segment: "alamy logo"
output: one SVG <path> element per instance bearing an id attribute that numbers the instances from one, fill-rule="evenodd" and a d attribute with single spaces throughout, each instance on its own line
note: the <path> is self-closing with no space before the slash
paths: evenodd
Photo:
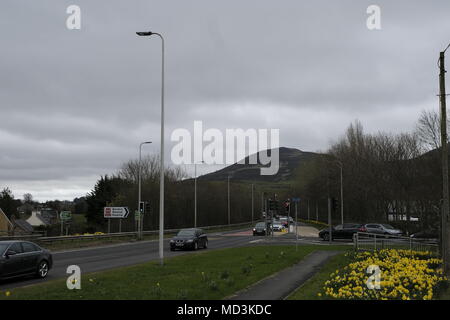
<path id="1" fill-rule="evenodd" d="M 204 130 L 202 121 L 194 121 L 193 137 L 190 131 L 184 128 L 179 128 L 174 130 L 171 135 L 171 140 L 178 143 L 172 148 L 171 157 L 172 162 L 177 165 L 198 163 L 202 161 L 206 164 L 230 165 L 236 162 L 239 164 L 245 164 L 245 157 L 249 157 L 249 164 L 261 164 L 260 175 L 274 175 L 278 172 L 279 166 L 279 129 L 226 129 L 224 134 L 219 129 L 211 128 Z"/>
<path id="2" fill-rule="evenodd" d="M 77 30 L 81 29 L 81 10 L 79 6 L 75 5 L 71 5 L 67 7 L 66 12 L 69 15 L 66 20 L 66 27 L 70 30 Z"/>
<path id="3" fill-rule="evenodd" d="M 66 273 L 71 275 L 67 278 L 66 285 L 69 290 L 71 290 L 77 289 L 77 290 L 81 289 L 81 270 L 79 266 L 77 265 L 71 265 L 67 267 Z"/>
<path id="4" fill-rule="evenodd" d="M 381 289 L 381 271 L 378 265 L 371 265 L 367 268 L 366 273 L 370 275 L 368 279 L 367 278 L 366 284 L 367 288 L 371 290 L 377 289 L 377 290 Z"/>

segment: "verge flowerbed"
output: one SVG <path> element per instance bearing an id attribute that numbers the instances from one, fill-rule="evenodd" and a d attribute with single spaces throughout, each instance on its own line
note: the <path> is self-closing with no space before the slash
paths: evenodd
<path id="1" fill-rule="evenodd" d="M 347 265 L 340 270 L 336 270 L 324 284 L 323 291 L 318 293 L 319 297 L 335 299 L 359 299 L 382 300 L 430 300 L 436 297 L 441 291 L 447 287 L 447 280 L 441 268 L 442 262 L 434 253 L 428 252 L 421 252 L 406 250 L 400 250 L 388 249 L 375 252 L 346 253 L 352 257 L 352 262 Z M 371 274 L 366 273 L 367 268 L 373 264 L 379 267 L 381 272 L 380 289 L 369 289 L 365 283 Z"/>

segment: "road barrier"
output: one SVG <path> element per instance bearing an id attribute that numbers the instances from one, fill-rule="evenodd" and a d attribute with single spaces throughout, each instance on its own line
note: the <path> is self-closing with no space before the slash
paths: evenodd
<path id="1" fill-rule="evenodd" d="M 22 240 L 33 241 L 39 243 L 51 243 L 61 241 L 91 240 L 108 239 L 125 238 L 129 237 L 130 238 L 137 237 L 137 231 L 133 231 L 131 232 L 109 233 L 101 234 L 79 235 L 61 236 L 49 237 L 45 237 L 41 234 L 22 235 L 12 236 L 1 236 L 0 241 L 9 240 Z M 250 226 L 252 222 L 246 222 L 242 223 L 212 226 L 198 227 L 204 230 L 227 228 L 229 227 L 234 228 L 242 226 Z M 164 234 L 171 234 L 176 233 L 183 228 L 179 228 L 177 229 L 168 229 L 164 230 Z M 142 234 L 145 235 L 154 235 L 159 234 L 159 230 L 152 230 L 150 231 L 143 231 Z"/>
<path id="2" fill-rule="evenodd" d="M 353 241 L 355 250 L 359 251 L 364 250 L 375 251 L 385 249 L 404 249 L 416 251 L 425 251 L 438 252 L 439 246 L 435 240 L 427 239 L 416 239 L 409 237 L 405 237 L 379 234 L 362 232 L 358 232 L 353 235 Z"/>

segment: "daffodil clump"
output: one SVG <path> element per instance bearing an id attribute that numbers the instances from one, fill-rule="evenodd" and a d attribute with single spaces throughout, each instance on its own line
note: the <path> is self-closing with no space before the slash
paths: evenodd
<path id="1" fill-rule="evenodd" d="M 442 260 L 438 259 L 436 255 L 430 252 L 422 252 L 406 250 L 396 250 L 391 249 L 372 252 L 365 252 L 353 253 L 353 262 L 343 268 L 332 273 L 329 280 L 325 282 L 323 292 L 319 292 L 318 297 L 323 296 L 336 299 L 363 299 L 386 300 L 414 300 L 419 299 L 428 300 L 432 299 L 441 288 L 446 285 L 447 281 L 441 268 Z M 373 273 L 367 273 L 368 266 L 377 266 L 380 270 L 378 282 L 374 282 Z M 368 278 L 371 285 L 367 285 Z M 373 286 L 374 283 L 378 285 Z"/>

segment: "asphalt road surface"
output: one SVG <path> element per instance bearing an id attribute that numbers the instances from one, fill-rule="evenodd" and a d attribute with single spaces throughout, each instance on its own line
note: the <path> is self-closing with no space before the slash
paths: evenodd
<path id="1" fill-rule="evenodd" d="M 72 265 L 76 265 L 81 268 L 82 274 L 133 265 L 159 259 L 159 252 L 158 241 L 153 240 L 151 241 L 145 241 L 119 244 L 93 248 L 76 249 L 62 252 L 53 252 L 54 265 L 46 279 L 24 278 L 20 278 L 11 280 L 7 280 L 0 282 L 0 290 L 9 289 L 52 280 L 70 276 L 66 272 L 68 266 Z M 295 244 L 295 234 L 286 234 L 267 238 L 263 237 L 253 237 L 251 230 L 242 230 L 238 231 L 212 234 L 208 235 L 209 241 L 208 250 L 253 245 L 280 244 Z M 175 251 L 173 252 L 169 250 L 169 239 L 165 239 L 164 244 L 164 257 L 171 257 L 179 255 L 192 253 L 194 251 Z M 300 238 L 299 244 L 306 244 L 321 243 L 317 238 Z"/>

